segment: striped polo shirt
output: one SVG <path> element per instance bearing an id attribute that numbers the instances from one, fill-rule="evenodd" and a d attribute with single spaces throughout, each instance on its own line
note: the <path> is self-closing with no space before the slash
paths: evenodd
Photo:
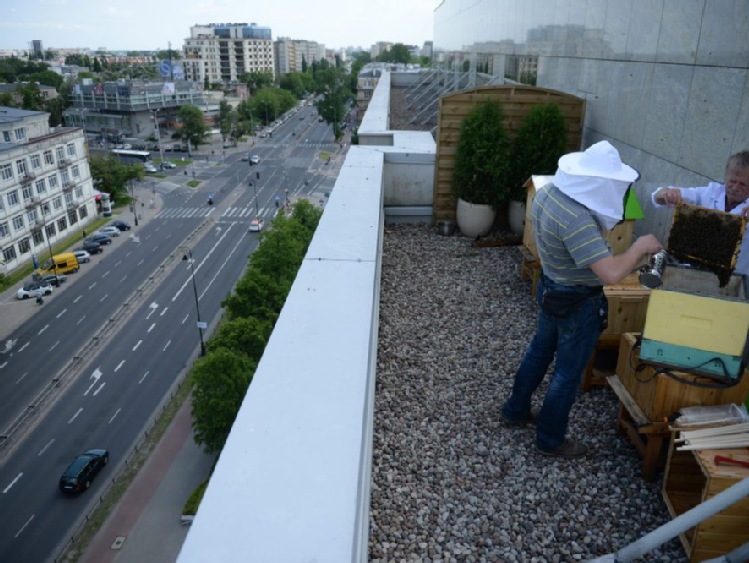
<path id="1" fill-rule="evenodd" d="M 601 286 L 602 282 L 588 266 L 613 254 L 598 222 L 590 210 L 563 193 L 551 183 L 536 193 L 532 207 L 532 223 L 539 256 L 544 274 L 559 284 L 572 285 Z"/>

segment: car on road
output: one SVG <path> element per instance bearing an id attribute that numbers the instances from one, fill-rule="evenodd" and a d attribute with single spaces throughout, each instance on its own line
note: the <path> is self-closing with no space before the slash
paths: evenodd
<path id="1" fill-rule="evenodd" d="M 102 245 L 97 242 L 92 241 L 88 240 L 84 240 L 83 244 L 80 247 L 76 247 L 72 252 L 74 253 L 78 251 L 85 251 L 92 255 L 104 252 L 103 251 Z"/>
<path id="2" fill-rule="evenodd" d="M 241 160 L 241 161 L 245 162 L 249 160 L 249 154 L 246 153 L 242 155 Z"/>
<path id="3" fill-rule="evenodd" d="M 176 164 L 170 161 L 164 161 L 162 162 L 161 162 L 159 167 L 163 170 L 176 168 Z"/>
<path id="4" fill-rule="evenodd" d="M 250 165 L 255 165 L 259 164 L 259 159 L 260 161 L 259 155 L 252 155 L 249 161 Z"/>
<path id="5" fill-rule="evenodd" d="M 45 274 L 41 275 L 36 273 L 31 275 L 31 283 L 39 283 L 43 285 L 47 284 L 51 285 L 55 287 L 60 287 L 60 285 L 66 281 L 68 276 L 64 274 Z"/>
<path id="6" fill-rule="evenodd" d="M 113 225 L 108 225 L 104 227 L 92 234 L 103 234 L 110 237 L 116 237 L 120 236 L 120 232 L 121 232 L 119 228 Z"/>
<path id="7" fill-rule="evenodd" d="M 131 225 L 124 221 L 120 220 L 115 220 L 109 225 L 116 227 L 118 230 L 123 231 L 127 231 L 131 230 Z"/>
<path id="8" fill-rule="evenodd" d="M 101 245 L 107 245 L 112 243 L 112 239 L 108 236 L 104 234 L 100 233 L 95 233 L 85 240 L 91 242 L 97 243 Z"/>
<path id="9" fill-rule="evenodd" d="M 264 226 L 264 219 L 260 218 L 256 218 L 251 220 L 249 227 L 249 231 L 252 232 L 259 232 L 263 230 Z"/>
<path id="10" fill-rule="evenodd" d="M 91 254 L 85 250 L 81 249 L 79 250 L 74 250 L 73 253 L 76 257 L 79 263 L 89 263 L 91 258 Z M 99 244 L 96 246 L 100 248 Z"/>
<path id="11" fill-rule="evenodd" d="M 52 286 L 48 283 L 26 282 L 23 287 L 19 288 L 17 292 L 17 299 L 22 300 L 36 297 L 40 288 L 43 295 L 50 295 L 53 290 Z"/>
<path id="12" fill-rule="evenodd" d="M 268 135 L 266 131 L 261 131 L 258 136 L 261 138 L 266 138 Z"/>
<path id="13" fill-rule="evenodd" d="M 71 462 L 62 475 L 59 481 L 59 487 L 63 492 L 70 493 L 79 493 L 89 488 L 94 479 L 103 468 L 109 462 L 109 454 L 108 450 L 102 449 L 93 449 L 85 452 L 77 457 Z"/>
<path id="14" fill-rule="evenodd" d="M 145 171 L 149 173 L 154 173 L 158 172 L 158 170 L 153 164 L 149 163 L 145 163 L 144 166 Z"/>

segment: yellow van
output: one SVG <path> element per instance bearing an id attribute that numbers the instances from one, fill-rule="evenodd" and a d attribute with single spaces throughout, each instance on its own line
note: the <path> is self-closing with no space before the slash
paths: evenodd
<path id="1" fill-rule="evenodd" d="M 72 253 L 60 253 L 62 254 L 55 255 L 50 259 L 46 260 L 35 272 L 35 274 L 43 275 L 48 274 L 64 274 L 77 272 L 79 268 L 79 264 L 76 256 Z"/>

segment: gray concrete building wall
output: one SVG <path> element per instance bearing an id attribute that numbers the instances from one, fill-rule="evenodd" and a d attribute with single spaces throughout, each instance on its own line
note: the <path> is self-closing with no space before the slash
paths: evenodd
<path id="1" fill-rule="evenodd" d="M 642 177 L 635 187 L 647 217 L 636 230 L 664 235 L 670 226 L 670 214 L 651 207 L 648 194 L 661 185 L 692 186 L 723 180 L 725 163 L 731 154 L 749 148 L 749 42 L 735 39 L 749 35 L 749 11 L 746 0 L 707 1 L 653 0 L 489 0 L 469 6 L 459 0 L 446 0 L 435 10 L 434 47 L 448 69 L 453 61 L 465 61 L 473 52 L 491 55 L 494 61 L 517 55 L 538 55 L 537 86 L 564 91 L 586 99 L 587 105 L 583 143 L 584 147 L 606 138 L 619 149 L 624 160 L 640 171 Z M 495 74 L 504 74 L 497 68 L 492 69 Z"/>

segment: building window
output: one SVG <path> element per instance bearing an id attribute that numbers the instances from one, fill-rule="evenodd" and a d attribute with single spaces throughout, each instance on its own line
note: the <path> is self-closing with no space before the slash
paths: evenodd
<path id="1" fill-rule="evenodd" d="M 58 196 L 59 197 L 54 198 L 53 201 L 53 206 L 55 210 L 58 210 L 62 208 L 62 198 Z"/>
<path id="2" fill-rule="evenodd" d="M 78 178 L 80 175 L 79 166 L 77 165 L 75 165 L 71 167 L 72 175 L 74 178 Z"/>
<path id="3" fill-rule="evenodd" d="M 21 239 L 18 244 L 20 254 L 24 254 L 30 252 L 31 248 L 30 241 L 29 237 L 24 237 L 26 238 Z"/>
<path id="4" fill-rule="evenodd" d="M 79 212 L 80 218 L 83 219 L 88 215 L 87 207 L 86 206 L 82 206 L 81 208 L 80 206 Z"/>
<path id="5" fill-rule="evenodd" d="M 26 133 L 24 128 L 19 128 L 14 130 L 16 140 L 19 141 L 24 141 L 26 138 Z"/>
<path id="6" fill-rule="evenodd" d="M 14 217 L 13 216 L 12 223 L 13 229 L 16 231 L 21 231 L 24 227 L 24 222 L 23 217 L 22 215 L 18 215 Z"/>
<path id="7" fill-rule="evenodd" d="M 83 188 L 81 187 L 77 187 L 75 191 L 75 194 L 77 198 L 82 198 L 83 196 Z"/>
<path id="8" fill-rule="evenodd" d="M 43 233 L 41 229 L 37 230 L 35 230 L 32 234 L 32 238 L 35 246 L 39 246 L 44 245 L 45 241 Z"/>
<path id="9" fill-rule="evenodd" d="M 9 143 L 13 142 L 12 141 L 11 139 L 11 135 L 10 131 L 3 131 L 3 134 L 4 142 Z"/>
<path id="10" fill-rule="evenodd" d="M 32 169 L 35 170 L 41 168 L 41 158 L 39 154 L 35 154 L 30 157 L 31 165 Z"/>
<path id="11" fill-rule="evenodd" d="M 7 221 L 5 222 L 0 223 L 0 238 L 8 236 L 10 232 L 9 227 Z"/>
<path id="12" fill-rule="evenodd" d="M 57 221 L 58 231 L 63 231 L 67 229 L 67 219 L 64 217 Z"/>
<path id="13" fill-rule="evenodd" d="M 4 180 L 8 180 L 12 178 L 13 178 L 13 174 L 12 167 L 10 164 L 5 164 L 1 166 L 0 167 L 0 177 Z"/>
<path id="14" fill-rule="evenodd" d="M 65 160 L 65 156 L 64 147 L 59 145 L 56 149 L 56 158 L 58 162 L 64 162 Z"/>
<path id="15" fill-rule="evenodd" d="M 45 202 L 41 207 L 42 215 L 45 216 L 50 214 L 51 212 L 50 206 L 48 202 Z"/>
<path id="16" fill-rule="evenodd" d="M 13 191 L 9 191 L 6 195 L 7 202 L 9 207 L 11 207 L 18 204 L 19 203 L 18 194 L 17 190 L 11 190 Z"/>
<path id="17" fill-rule="evenodd" d="M 74 225 L 78 222 L 78 218 L 77 214 L 75 210 L 69 210 L 68 213 L 68 219 L 70 223 L 70 225 Z"/>
<path id="18" fill-rule="evenodd" d="M 33 191 L 32 186 L 28 185 L 22 188 L 22 197 L 25 203 L 28 200 L 33 199 Z"/>
<path id="19" fill-rule="evenodd" d="M 71 193 L 66 193 L 64 194 L 65 200 L 65 202 L 68 207 L 73 205 L 73 198 Z"/>
<path id="20" fill-rule="evenodd" d="M 46 191 L 46 183 L 44 178 L 43 178 L 35 182 L 36 190 L 37 194 L 41 195 L 42 194 Z"/>
<path id="21" fill-rule="evenodd" d="M 61 178 L 63 187 L 67 186 L 69 179 L 68 171 L 64 169 L 61 173 Z"/>
<path id="22" fill-rule="evenodd" d="M 14 246 L 10 246 L 4 249 L 3 250 L 3 258 L 6 263 L 15 260 L 17 256 L 16 253 Z"/>
<path id="23" fill-rule="evenodd" d="M 44 158 L 44 161 L 46 165 L 50 165 L 54 164 L 53 156 L 51 150 L 45 150 L 43 154 Z"/>
<path id="24" fill-rule="evenodd" d="M 67 143 L 67 152 L 68 156 L 72 156 L 71 157 L 76 155 L 75 145 L 73 143 L 69 143 L 68 145 Z"/>
<path id="25" fill-rule="evenodd" d="M 45 226 L 45 229 L 48 240 L 55 236 L 56 232 L 56 228 L 54 223 Z"/>
<path id="26" fill-rule="evenodd" d="M 48 177 L 48 179 L 50 190 L 55 190 L 58 186 L 58 179 L 56 174 L 53 174 Z"/>
<path id="27" fill-rule="evenodd" d="M 29 223 L 29 225 L 33 227 L 37 219 L 37 214 L 35 209 L 33 209 L 27 212 L 27 219 Z"/>

